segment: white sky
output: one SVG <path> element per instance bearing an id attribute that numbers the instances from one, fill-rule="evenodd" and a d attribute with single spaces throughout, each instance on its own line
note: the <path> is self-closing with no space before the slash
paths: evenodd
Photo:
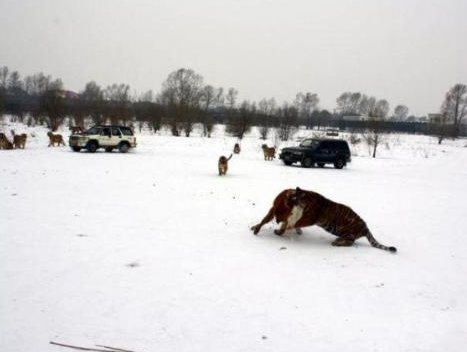
<path id="1" fill-rule="evenodd" d="M 322 108 L 334 109 L 336 97 L 346 90 L 357 91 L 389 100 L 392 110 L 398 104 L 406 104 L 412 113 L 419 115 L 438 111 L 446 91 L 457 82 L 467 83 L 467 0 L 203 0 L 0 0 L 0 63 L 20 72 L 23 76 L 41 71 L 63 79 L 66 87 L 76 91 L 83 89 L 86 82 L 93 80 L 103 86 L 116 82 L 126 83 L 139 92 L 151 89 L 157 92 L 169 73 L 181 67 L 191 68 L 204 77 L 206 83 L 227 88 L 233 86 L 240 91 L 240 99 L 259 100 L 264 97 L 275 97 L 277 101 L 292 100 L 298 91 L 310 91 L 319 94 Z"/>

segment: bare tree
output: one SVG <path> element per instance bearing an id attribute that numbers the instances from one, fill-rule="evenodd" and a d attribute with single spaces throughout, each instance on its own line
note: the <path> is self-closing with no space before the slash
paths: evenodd
<path id="1" fill-rule="evenodd" d="M 210 109 L 213 108 L 217 98 L 217 92 L 215 88 L 211 85 L 207 85 L 202 89 L 201 100 L 203 104 L 202 111 L 202 116 L 201 120 L 203 128 L 203 135 L 209 137 L 210 139 L 214 124 L 214 119 L 212 116 Z"/>
<path id="2" fill-rule="evenodd" d="M 226 96 L 225 97 L 229 117 L 233 112 L 235 108 L 238 95 L 238 90 L 235 90 L 237 89 L 231 87 L 228 91 Z"/>
<path id="3" fill-rule="evenodd" d="M 48 127 L 52 132 L 57 130 L 59 126 L 63 123 L 66 114 L 65 105 L 65 100 L 63 95 L 61 91 L 56 89 L 49 89 L 44 92 L 40 99 L 40 103 L 41 109 L 47 119 L 47 123 Z"/>
<path id="4" fill-rule="evenodd" d="M 463 84 L 458 83 L 451 88 L 446 94 L 445 99 L 442 105 L 441 109 L 441 113 L 446 116 L 447 119 L 452 122 L 453 126 L 452 137 L 456 137 L 459 135 L 460 127 L 464 118 L 467 114 L 467 86 Z"/>
<path id="5" fill-rule="evenodd" d="M 259 120 L 258 118 L 259 126 L 259 130 L 261 137 L 261 139 L 266 140 L 270 132 L 270 130 L 273 125 L 274 114 L 276 109 L 276 102 L 274 98 L 268 99 L 263 99 L 259 102 L 258 106 L 258 110 Z"/>
<path id="6" fill-rule="evenodd" d="M 221 87 L 216 90 L 215 100 L 215 104 L 217 108 L 220 108 L 224 106 L 225 99 L 224 94 L 224 89 Z"/>
<path id="7" fill-rule="evenodd" d="M 101 124 L 105 122 L 105 119 L 103 114 L 104 108 L 104 93 L 100 86 L 96 82 L 92 81 L 86 84 L 84 89 L 80 94 L 82 105 L 83 103 L 83 109 L 86 115 L 90 116 L 94 124 Z"/>
<path id="8" fill-rule="evenodd" d="M 2 66 L 4 67 L 0 67 L 0 121 L 3 121 L 3 115 L 6 104 L 6 98 L 7 84 L 8 74 L 9 70 L 7 66 Z"/>
<path id="9" fill-rule="evenodd" d="M 150 102 L 154 102 L 155 100 L 155 96 L 153 90 L 149 90 L 143 93 L 142 93 L 139 99 L 139 101 Z"/>
<path id="10" fill-rule="evenodd" d="M 285 101 L 282 106 L 278 109 L 277 113 L 279 121 L 279 138 L 283 141 L 287 141 L 293 134 L 297 127 L 298 121 L 298 112 L 295 106 L 290 105 Z"/>
<path id="11" fill-rule="evenodd" d="M 324 125 L 329 124 L 329 123 L 332 119 L 332 115 L 329 111 L 325 110 L 316 110 L 312 112 L 311 118 L 313 121 L 313 125 L 317 126 L 317 129 L 320 130 L 320 128 L 324 123 Z"/>
<path id="12" fill-rule="evenodd" d="M 24 119 L 24 107 L 21 101 L 24 97 L 25 93 L 23 89 L 23 84 L 20 75 L 18 71 L 15 71 L 10 74 L 8 78 L 8 82 L 7 91 L 9 96 L 12 97 L 13 102 L 10 102 L 9 110 L 15 121 L 17 120 L 22 123 Z"/>
<path id="13" fill-rule="evenodd" d="M 130 89 L 129 85 L 123 84 L 118 84 L 114 83 L 114 84 L 108 86 L 103 92 L 104 98 L 107 102 L 106 113 L 107 116 L 113 124 L 118 124 L 122 122 L 125 124 L 129 119 L 130 115 L 130 111 L 129 107 L 130 103 Z"/>
<path id="14" fill-rule="evenodd" d="M 41 72 L 31 76 L 27 76 L 24 80 L 24 88 L 29 95 L 38 97 L 44 94 L 48 90 L 59 90 L 63 89 L 63 82 L 59 79 L 53 80 L 50 75 L 45 75 Z"/>
<path id="15" fill-rule="evenodd" d="M 0 122 L 3 122 L 3 115 L 6 103 L 6 93 L 4 89 L 0 87 Z"/>
<path id="16" fill-rule="evenodd" d="M 243 101 L 237 114 L 232 114 L 228 125 L 226 131 L 239 139 L 243 139 L 244 135 L 250 131 L 254 117 L 256 113 L 256 105 L 251 103 L 247 101 Z"/>
<path id="17" fill-rule="evenodd" d="M 432 129 L 433 128 L 431 132 L 437 136 L 438 140 L 438 144 L 442 143 L 444 139 L 450 136 L 452 137 L 453 135 L 454 126 L 450 121 L 447 114 L 443 113 L 436 117 L 434 121 L 431 121 L 432 125 Z"/>
<path id="18" fill-rule="evenodd" d="M 8 86 L 9 72 L 9 68 L 6 66 L 2 66 L 4 67 L 0 67 L 0 89 L 6 90 Z"/>
<path id="19" fill-rule="evenodd" d="M 372 155 L 375 159 L 378 146 L 383 143 L 385 139 L 382 134 L 383 128 L 383 123 L 389 111 L 389 103 L 384 99 L 377 100 L 377 99 L 371 96 L 368 100 L 369 131 L 364 135 L 364 139 L 368 146 L 370 146 L 373 150 Z"/>
<path id="20" fill-rule="evenodd" d="M 307 129 L 311 129 L 313 120 L 312 119 L 312 115 L 314 111 L 318 108 L 319 100 L 318 95 L 309 92 L 305 93 L 299 92 L 296 96 L 294 104 L 297 109 L 299 117 L 305 124 Z"/>
<path id="21" fill-rule="evenodd" d="M 406 121 L 409 111 L 408 107 L 404 105 L 397 105 L 394 110 L 394 120 L 399 121 Z"/>
<path id="22" fill-rule="evenodd" d="M 133 109 L 135 117 L 139 124 L 140 132 L 145 121 L 147 122 L 151 129 L 156 132 L 161 128 L 162 124 L 162 119 L 164 110 L 161 104 L 156 102 L 156 98 L 152 90 L 142 93 L 137 102 L 133 102 Z"/>
<path id="23" fill-rule="evenodd" d="M 179 136 L 181 126 L 185 131 L 185 135 L 189 137 L 195 121 L 195 115 L 199 113 L 202 89 L 203 85 L 203 77 L 190 69 L 182 68 L 170 73 L 168 77 L 162 86 L 161 99 L 167 103 L 169 116 L 171 125 L 172 135 Z"/>
<path id="24" fill-rule="evenodd" d="M 367 97 L 363 94 L 359 92 L 345 92 L 339 96 L 336 101 L 337 103 L 337 111 L 342 115 L 358 115 L 363 113 L 366 109 L 365 105 Z"/>

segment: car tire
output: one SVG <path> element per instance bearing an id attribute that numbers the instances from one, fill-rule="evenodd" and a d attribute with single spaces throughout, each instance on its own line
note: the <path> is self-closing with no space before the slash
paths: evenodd
<path id="1" fill-rule="evenodd" d="M 345 161 L 342 159 L 337 159 L 334 163 L 334 167 L 337 169 L 342 169 L 345 165 Z"/>
<path id="2" fill-rule="evenodd" d="M 285 165 L 290 166 L 291 166 L 293 162 L 291 161 L 283 160 L 285 161 L 283 161 Z"/>
<path id="3" fill-rule="evenodd" d="M 81 147 L 72 147 L 72 150 L 75 152 L 80 152 L 81 151 Z"/>
<path id="4" fill-rule="evenodd" d="M 97 142 L 93 141 L 89 142 L 88 142 L 86 147 L 87 151 L 91 153 L 95 153 L 97 151 L 98 147 L 98 146 Z"/>
<path id="5" fill-rule="evenodd" d="M 303 167 L 308 168 L 312 167 L 314 163 L 313 162 L 312 158 L 310 157 L 304 157 L 306 158 L 302 159 L 301 164 Z"/>
<path id="6" fill-rule="evenodd" d="M 113 151 L 113 147 L 107 147 L 106 149 L 105 147 L 105 152 L 110 153 Z"/>
<path id="7" fill-rule="evenodd" d="M 324 168 L 325 164 L 326 163 L 320 163 L 322 162 L 318 163 L 317 162 L 317 166 L 320 168 Z"/>
<path id="8" fill-rule="evenodd" d="M 127 153 L 129 151 L 130 147 L 131 146 L 127 143 L 121 142 L 123 143 L 120 143 L 119 147 L 119 151 L 122 153 Z"/>

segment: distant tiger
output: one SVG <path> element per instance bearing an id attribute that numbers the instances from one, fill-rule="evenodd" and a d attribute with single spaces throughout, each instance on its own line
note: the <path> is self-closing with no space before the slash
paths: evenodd
<path id="1" fill-rule="evenodd" d="M 240 150 L 240 145 L 237 143 L 235 143 L 233 151 L 233 153 L 238 154 L 240 153 L 241 149 Z"/>
<path id="2" fill-rule="evenodd" d="M 10 142 L 4 133 L 0 133 L 0 149 L 4 149 L 8 150 L 9 149 L 13 149 L 13 143 Z"/>
<path id="3" fill-rule="evenodd" d="M 49 143 L 48 147 L 52 146 L 53 148 L 57 143 L 57 146 L 63 145 L 64 146 L 66 145 L 61 134 L 53 134 L 52 132 L 48 132 L 47 134 L 49 138 Z"/>
<path id="4" fill-rule="evenodd" d="M 70 126 L 69 128 L 72 134 L 82 133 L 83 132 L 83 128 L 80 126 Z"/>
<path id="5" fill-rule="evenodd" d="M 25 147 L 26 142 L 27 138 L 27 134 L 24 133 L 20 135 L 15 134 L 13 130 L 12 132 L 13 136 L 13 144 L 14 148 L 19 148 L 24 149 Z"/>
<path id="6" fill-rule="evenodd" d="M 228 168 L 228 162 L 232 157 L 232 153 L 229 158 L 224 157 L 226 156 L 221 156 L 218 161 L 218 166 L 219 176 L 226 175 Z"/>
<path id="7" fill-rule="evenodd" d="M 297 187 L 296 189 L 288 189 L 281 192 L 275 199 L 272 207 L 262 221 L 251 228 L 256 236 L 263 225 L 269 222 L 275 217 L 277 222 L 281 224 L 280 228 L 273 231 L 278 235 L 282 235 L 287 229 L 294 229 L 301 234 L 301 227 L 316 225 L 339 237 L 331 244 L 335 246 L 351 246 L 355 240 L 361 237 L 366 237 L 372 246 L 381 249 L 396 253 L 396 248 L 382 245 L 373 237 L 364 220 L 359 217 L 352 209 L 345 205 L 334 202 L 315 192 L 303 190 Z"/>
<path id="8" fill-rule="evenodd" d="M 265 144 L 263 144 L 262 147 L 263 152 L 264 156 L 264 160 L 272 160 L 275 158 L 275 154 L 276 150 L 275 147 L 269 147 Z"/>

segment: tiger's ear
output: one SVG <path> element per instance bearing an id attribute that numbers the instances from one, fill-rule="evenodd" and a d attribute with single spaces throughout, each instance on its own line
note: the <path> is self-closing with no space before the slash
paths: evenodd
<path id="1" fill-rule="evenodd" d="M 297 193 L 303 191 L 298 187 L 296 187 L 296 191 Z"/>

